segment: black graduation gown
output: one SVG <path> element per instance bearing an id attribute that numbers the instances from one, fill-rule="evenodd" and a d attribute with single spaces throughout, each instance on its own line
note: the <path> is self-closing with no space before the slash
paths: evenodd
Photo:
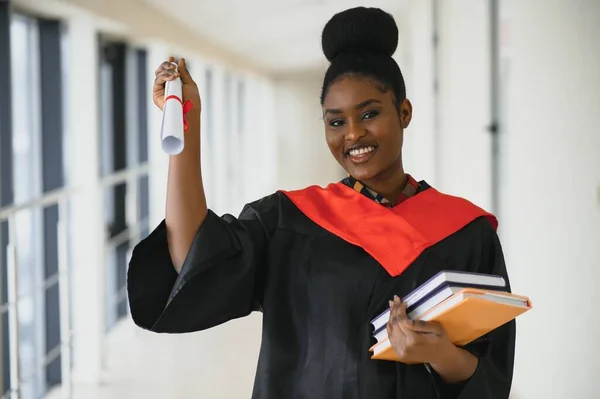
<path id="1" fill-rule="evenodd" d="M 263 312 L 262 340 L 252 399 L 372 399 L 413 398 L 508 399 L 512 379 L 515 337 L 515 322 L 510 322 L 467 346 L 480 359 L 475 375 L 463 384 L 448 387 L 427 365 L 412 365 L 371 359 L 369 349 L 374 343 L 370 321 L 388 306 L 388 301 L 396 294 L 402 297 L 441 270 L 466 270 L 501 275 L 508 280 L 501 247 L 494 227 L 483 217 L 477 218 L 451 235 L 425 250 L 399 276 L 393 277 L 371 256 L 360 247 L 352 245 L 321 227 L 301 212 L 288 196 L 280 192 L 245 206 L 238 219 L 228 214 L 220 217 L 211 211 L 197 233 L 180 274 L 175 272 L 169 255 L 164 221 L 134 249 L 128 273 L 128 289 L 132 318 L 138 326 L 158 333 L 186 333 L 210 328 L 255 311 Z"/>

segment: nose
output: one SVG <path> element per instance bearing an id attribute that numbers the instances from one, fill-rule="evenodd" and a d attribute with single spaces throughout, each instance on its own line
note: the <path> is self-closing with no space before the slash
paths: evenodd
<path id="1" fill-rule="evenodd" d="M 347 124 L 347 128 L 345 133 L 345 137 L 346 141 L 351 142 L 356 142 L 367 134 L 367 131 L 364 126 L 360 122 L 351 120 Z"/>

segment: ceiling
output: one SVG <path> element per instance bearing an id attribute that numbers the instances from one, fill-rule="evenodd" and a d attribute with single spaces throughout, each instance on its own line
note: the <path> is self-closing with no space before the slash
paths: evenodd
<path id="1" fill-rule="evenodd" d="M 246 59 L 251 63 L 272 74 L 296 72 L 320 68 L 327 62 L 321 52 L 320 41 L 321 32 L 327 20 L 337 12 L 351 7 L 362 6 L 379 7 L 397 16 L 404 0 L 373 0 L 360 2 L 351 0 L 215 0 L 211 1 L 201 0 L 139 0 L 157 9 L 185 25 L 213 44 Z"/>

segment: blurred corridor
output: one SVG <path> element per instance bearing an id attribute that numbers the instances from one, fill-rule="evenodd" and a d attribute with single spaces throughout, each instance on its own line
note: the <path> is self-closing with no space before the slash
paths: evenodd
<path id="1" fill-rule="evenodd" d="M 181 0 L 0 0 L 0 383 L 0 398 L 250 398 L 260 340 L 260 313 L 207 331 L 183 336 L 154 335 L 133 326 L 128 311 L 125 273 L 132 248 L 164 218 L 168 158 L 160 147 L 161 112 L 152 105 L 151 91 L 155 68 L 170 56 L 185 57 L 202 95 L 202 140 L 203 174 L 209 207 L 218 214 L 238 214 L 244 204 L 276 191 L 338 181 L 345 175 L 325 146 L 319 95 L 326 64 L 319 45 L 323 24 L 336 12 L 359 5 L 380 7 L 394 14 L 400 29 L 400 43 L 395 57 L 403 72 L 415 115 L 405 137 L 404 158 L 407 171 L 446 192 L 467 198 L 497 215 L 513 291 L 529 294 L 535 308 L 518 321 L 513 399 L 600 399 L 600 320 L 596 306 L 600 301 L 600 48 L 600 0 L 375 0 L 359 2 L 336 0 L 222 0 L 217 2 Z"/>

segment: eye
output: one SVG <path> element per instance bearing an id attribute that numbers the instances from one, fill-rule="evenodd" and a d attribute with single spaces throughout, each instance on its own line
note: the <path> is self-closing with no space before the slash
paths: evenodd
<path id="1" fill-rule="evenodd" d="M 364 114 L 363 115 L 363 119 L 371 119 L 377 116 L 379 113 L 380 112 L 376 111 L 372 110 L 374 111 L 369 111 Z"/>
<path id="2" fill-rule="evenodd" d="M 338 127 L 343 126 L 344 122 L 343 120 L 339 119 L 335 119 L 328 122 L 331 127 Z"/>

